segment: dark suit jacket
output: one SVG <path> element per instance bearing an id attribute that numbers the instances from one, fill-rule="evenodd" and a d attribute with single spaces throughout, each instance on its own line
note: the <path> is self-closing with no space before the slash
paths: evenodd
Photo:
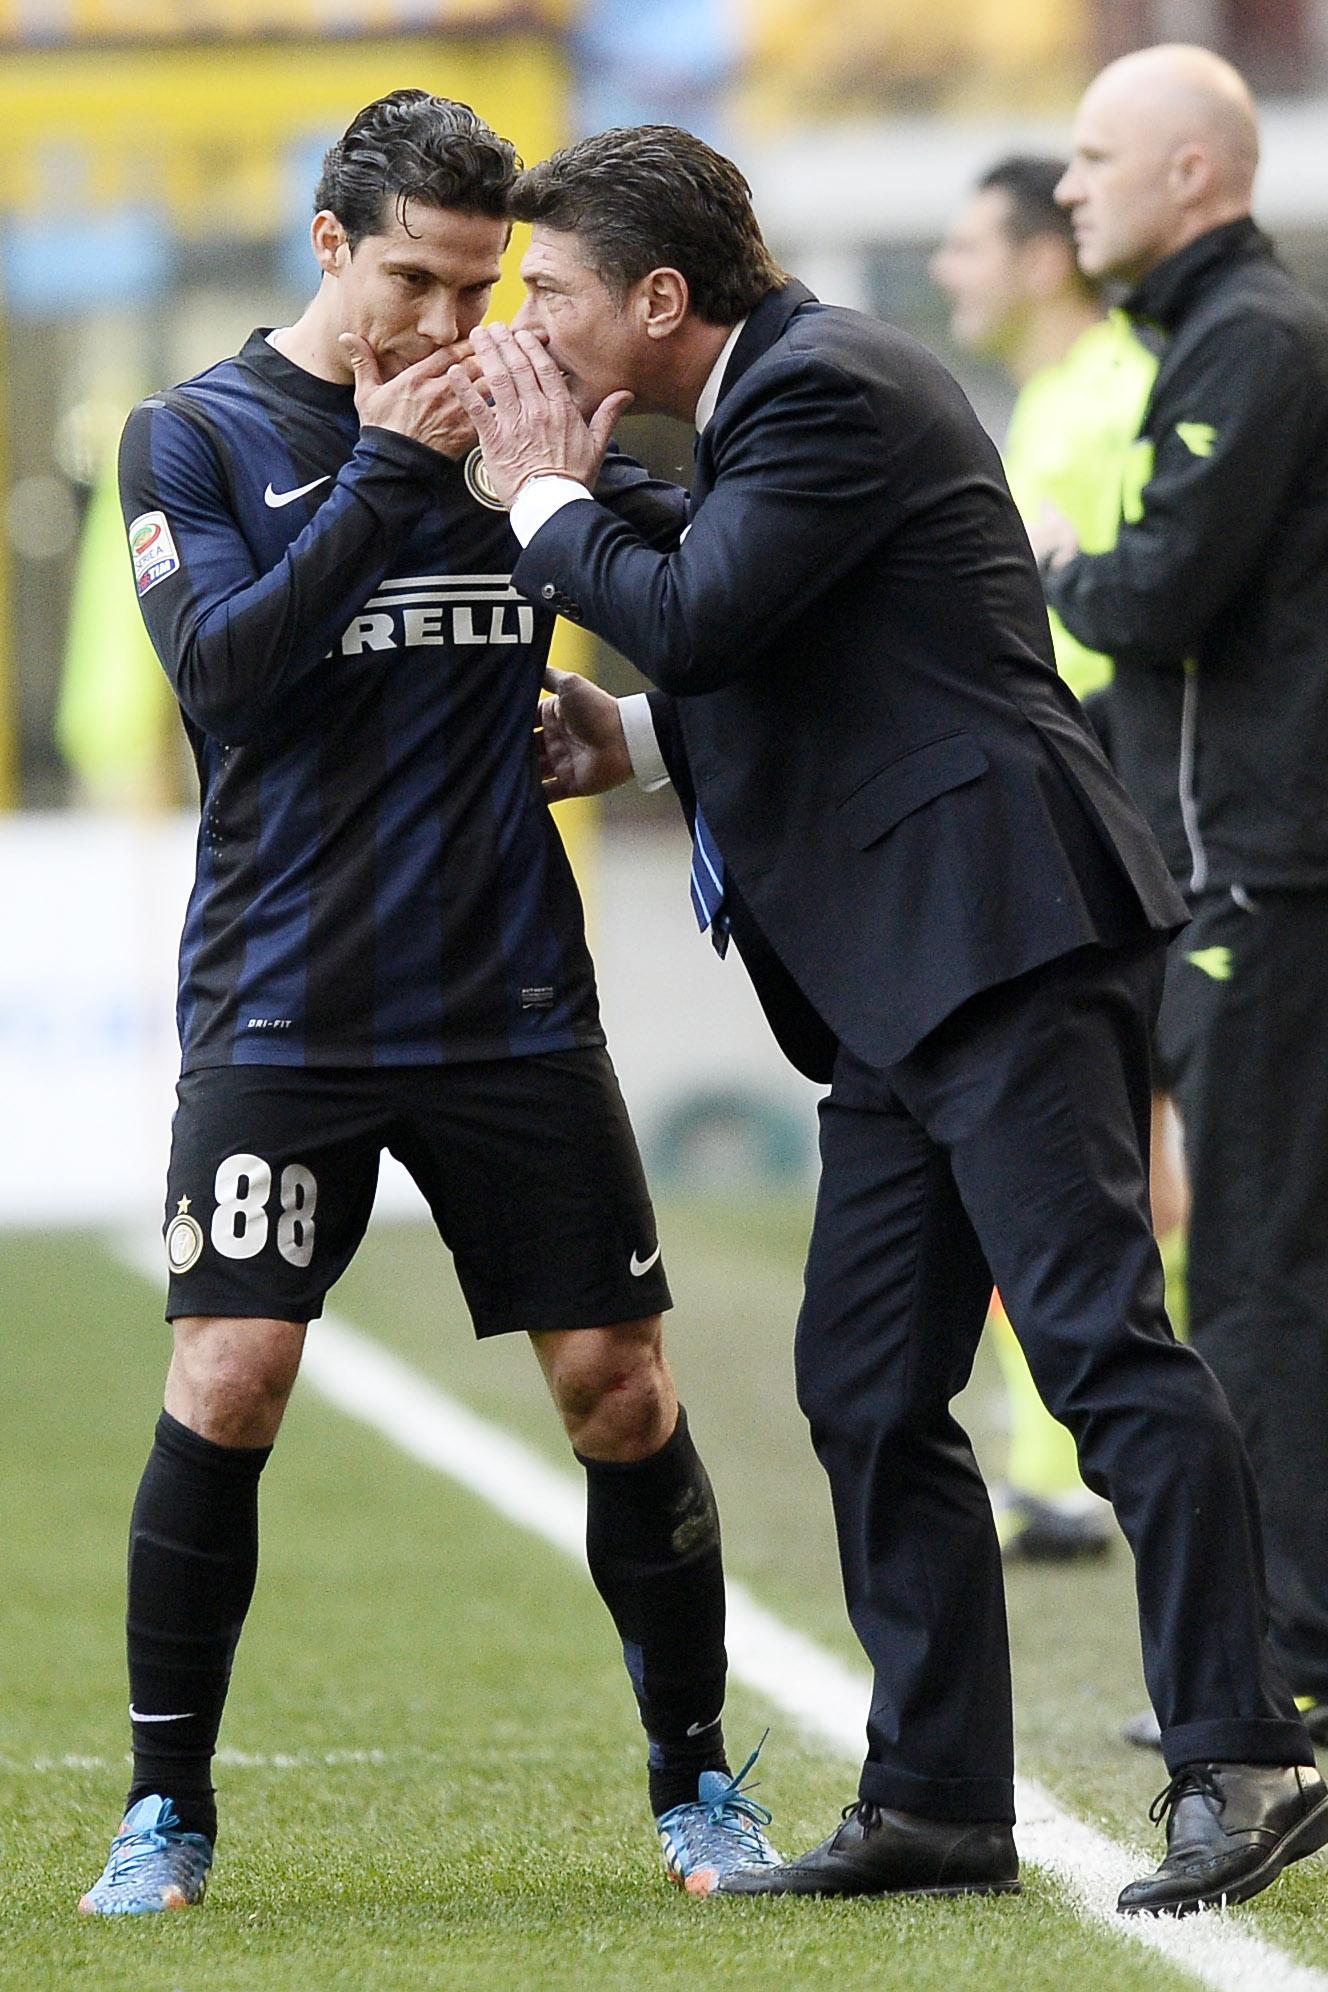
<path id="1" fill-rule="evenodd" d="M 861 313 L 821 306 L 801 284 L 787 284 L 756 307 L 730 356 L 717 411 L 700 439 L 689 530 L 677 550 L 661 554 L 600 504 L 568 505 L 543 527 L 519 559 L 513 581 L 525 595 L 597 630 L 670 697 L 651 699 L 667 761 L 685 796 L 697 794 L 738 894 L 737 939 L 785 1050 L 813 1077 L 825 1077 L 835 1039 L 874 1066 L 890 1065 L 970 996 L 1090 942 L 1111 944 L 1177 928 L 1186 916 L 1153 839 L 1113 775 L 1054 665 L 1037 572 L 994 451 L 957 384 L 923 346 Z"/>

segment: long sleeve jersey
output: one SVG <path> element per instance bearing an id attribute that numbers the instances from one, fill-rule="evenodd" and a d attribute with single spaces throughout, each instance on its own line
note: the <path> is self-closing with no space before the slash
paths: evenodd
<path id="1" fill-rule="evenodd" d="M 397 433 L 358 426 L 351 389 L 310 376 L 255 332 L 238 355 L 136 408 L 121 448 L 121 492 L 143 617 L 181 706 L 202 789 L 197 871 L 181 938 L 178 1016 L 184 1064 L 376 1066 L 488 1059 L 603 1042 L 577 889 L 538 782 L 532 734 L 553 616 L 520 598 L 510 579 L 517 546 L 484 478 L 478 450 L 460 465 Z M 606 488 L 629 503 L 645 474 L 621 459 L 606 469 Z"/>

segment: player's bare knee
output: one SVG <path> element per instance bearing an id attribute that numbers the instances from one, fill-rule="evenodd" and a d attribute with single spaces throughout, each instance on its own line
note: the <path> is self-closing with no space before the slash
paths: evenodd
<path id="1" fill-rule="evenodd" d="M 638 1371 L 610 1373 L 582 1386 L 559 1408 L 579 1450 L 597 1457 L 636 1458 L 655 1450 L 661 1418 L 663 1393 L 653 1376 Z"/>
<path id="2" fill-rule="evenodd" d="M 297 1375 L 305 1330 L 296 1323 L 191 1319 L 176 1322 L 174 1350 L 166 1387 L 166 1409 L 192 1430 L 218 1444 L 240 1446 L 269 1445 L 274 1439 Z"/>
<path id="3" fill-rule="evenodd" d="M 579 1332 L 554 1338 L 542 1338 L 541 1359 L 554 1400 L 573 1445 L 587 1456 L 628 1461 L 649 1456 L 668 1440 L 677 1418 L 677 1402 L 656 1319 L 647 1322 Z"/>

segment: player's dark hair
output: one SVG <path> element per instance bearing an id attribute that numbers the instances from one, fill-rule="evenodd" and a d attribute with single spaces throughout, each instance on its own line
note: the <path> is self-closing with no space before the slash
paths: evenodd
<path id="1" fill-rule="evenodd" d="M 407 201 L 497 218 L 506 215 L 510 190 L 522 164 L 511 143 L 499 136 L 467 105 L 409 88 L 394 91 L 363 108 L 325 156 L 314 197 L 314 211 L 330 210 L 344 227 L 352 252 L 364 237 L 387 231 L 393 216 L 404 224 Z"/>
<path id="2" fill-rule="evenodd" d="M 751 206 L 750 187 L 736 166 L 694 135 L 674 126 L 651 125 L 610 130 L 575 143 L 519 175 L 508 209 L 518 219 L 576 235 L 588 261 L 609 288 L 620 297 L 651 269 L 676 268 L 687 281 L 693 309 L 703 321 L 731 326 L 787 279 L 769 254 Z"/>

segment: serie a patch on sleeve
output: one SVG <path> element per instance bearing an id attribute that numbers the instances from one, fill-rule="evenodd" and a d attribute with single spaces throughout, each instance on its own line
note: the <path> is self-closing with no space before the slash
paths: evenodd
<path id="1" fill-rule="evenodd" d="M 132 521 L 128 530 L 137 594 L 141 598 L 156 585 L 180 568 L 180 559 L 166 516 L 160 511 L 153 511 L 141 515 Z"/>

